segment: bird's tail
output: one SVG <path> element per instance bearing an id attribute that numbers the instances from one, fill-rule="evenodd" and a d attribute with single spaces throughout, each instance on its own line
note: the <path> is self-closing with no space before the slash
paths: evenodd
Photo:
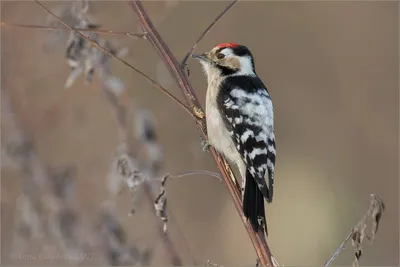
<path id="1" fill-rule="evenodd" d="M 264 226 L 266 235 L 268 235 L 264 205 L 264 198 L 262 193 L 258 187 L 255 179 L 247 169 L 246 174 L 246 178 L 244 194 L 243 201 L 243 211 L 245 216 L 250 222 L 255 232 L 258 232 L 260 226 L 259 223 L 259 218 L 264 222 Z"/>

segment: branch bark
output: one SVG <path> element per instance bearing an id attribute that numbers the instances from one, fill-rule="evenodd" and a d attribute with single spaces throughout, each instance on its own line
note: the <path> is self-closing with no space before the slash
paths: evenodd
<path id="1" fill-rule="evenodd" d="M 174 77 L 182 92 L 187 105 L 197 117 L 196 126 L 206 140 L 207 138 L 204 116 L 202 109 L 197 96 L 186 75 L 183 71 L 179 63 L 167 45 L 159 34 L 143 7 L 141 1 L 129 0 L 130 5 L 138 16 L 141 26 L 145 30 L 147 38 L 154 48 L 158 53 L 168 68 L 173 78 Z M 217 166 L 223 177 L 225 183 L 233 200 L 236 209 L 246 229 L 262 266 L 274 266 L 272 259 L 272 255 L 264 236 L 263 229 L 258 232 L 254 232 L 250 224 L 244 216 L 242 209 L 242 205 L 241 194 L 238 183 L 226 161 L 211 147 L 211 152 L 216 162 Z M 198 116 L 198 114 L 203 114 L 203 116 Z"/>

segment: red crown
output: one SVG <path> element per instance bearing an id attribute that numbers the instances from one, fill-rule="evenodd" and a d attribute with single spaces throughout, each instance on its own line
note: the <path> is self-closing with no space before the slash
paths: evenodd
<path id="1" fill-rule="evenodd" d="M 239 46 L 238 44 L 234 43 L 224 43 L 220 44 L 216 47 L 221 48 L 234 48 Z"/>

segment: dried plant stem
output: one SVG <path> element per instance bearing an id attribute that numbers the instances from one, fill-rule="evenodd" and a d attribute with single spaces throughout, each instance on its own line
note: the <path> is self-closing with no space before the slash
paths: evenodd
<path id="1" fill-rule="evenodd" d="M 158 232 L 158 233 L 160 237 L 166 251 L 170 258 L 170 261 L 173 266 L 182 266 L 182 261 L 175 247 L 168 234 L 164 232 L 163 227 L 163 222 L 157 218 L 156 219 Z M 153 204 L 155 199 L 150 186 L 148 182 L 144 182 L 143 187 L 144 192 L 146 197 L 149 202 Z M 150 209 L 152 210 L 153 214 L 157 217 L 156 212 L 154 208 Z"/>
<path id="2" fill-rule="evenodd" d="M 108 55 L 118 60 L 131 69 L 146 78 L 149 83 L 150 83 L 166 95 L 181 107 L 190 115 L 196 119 L 196 115 L 184 104 L 159 84 L 147 75 L 124 60 L 116 55 L 112 53 L 104 47 L 99 44 L 91 39 L 80 32 L 76 30 L 64 22 L 62 19 L 52 12 L 37 0 L 34 1 L 39 5 L 48 13 L 56 18 L 59 22 L 72 31 L 73 31 L 83 38 L 91 43 Z"/>
<path id="3" fill-rule="evenodd" d="M 217 173 L 209 171 L 203 170 L 194 170 L 192 171 L 186 172 L 175 175 L 173 175 L 169 176 L 173 179 L 174 178 L 181 178 L 192 175 L 206 175 L 214 177 L 220 180 L 221 181 L 223 181 L 221 176 Z"/>
<path id="4" fill-rule="evenodd" d="M 382 201 L 377 195 L 373 194 L 371 194 L 371 203 L 368 209 L 365 213 L 364 215 L 359 221 L 351 230 L 344 240 L 329 260 L 325 263 L 324 267 L 329 267 L 337 257 L 345 248 L 346 243 L 348 242 L 363 224 L 365 224 L 367 219 L 374 211 L 373 209 L 378 207 L 374 207 L 374 201 L 379 200 L 379 205 L 383 205 L 377 208 L 382 209 L 381 211 L 383 214 L 384 206 L 384 205 Z M 377 228 L 376 228 L 374 233 L 372 234 L 374 235 L 376 234 Z M 379 222 L 380 221 L 375 222 L 378 224 Z"/>
<path id="5" fill-rule="evenodd" d="M 127 118 L 126 109 L 122 105 L 114 94 L 106 89 L 105 88 L 104 92 L 107 98 L 115 112 L 119 135 L 120 139 L 123 143 L 127 144 L 127 149 L 129 154 L 134 155 L 135 153 L 133 145 L 134 141 L 131 140 L 133 135 L 130 133 L 129 128 L 127 124 Z M 163 226 L 160 220 L 156 219 L 157 223 L 157 231 L 166 251 L 170 258 L 170 263 L 175 266 L 181 266 L 182 262 L 178 253 L 174 245 L 169 237 L 163 230 Z M 146 182 L 143 184 L 143 188 L 147 201 L 153 205 L 155 198 L 148 183 Z M 152 208 L 152 212 L 156 218 L 157 217 L 155 210 Z"/>
<path id="6" fill-rule="evenodd" d="M 144 39 L 146 39 L 146 34 L 144 33 L 138 33 L 122 32 L 118 32 L 109 30 L 101 29 L 89 29 L 73 28 L 73 30 L 81 32 L 88 32 L 101 34 L 116 35 L 129 36 Z M 47 26 L 37 25 L 17 24 L 5 22 L 1 22 L 1 26 L 3 27 L 14 28 L 21 28 L 40 29 L 55 30 L 72 31 L 71 29 L 67 28 L 57 27 Z"/>
<path id="7" fill-rule="evenodd" d="M 234 0 L 217 16 L 214 20 L 205 30 L 200 36 L 196 42 L 193 45 L 190 50 L 186 55 L 182 61 L 181 66 L 183 67 L 186 63 L 190 56 L 191 56 L 195 49 L 198 44 L 211 29 L 226 12 L 234 6 L 237 2 L 237 0 Z"/>
<path id="8" fill-rule="evenodd" d="M 354 228 L 352 228 L 352 229 L 348 235 L 341 244 L 329 260 L 325 263 L 324 267 L 329 267 L 337 257 L 345 248 L 346 243 L 350 240 L 354 232 Z"/>
<path id="9" fill-rule="evenodd" d="M 169 69 L 172 75 L 176 80 L 189 106 L 195 111 L 204 115 L 195 92 L 188 80 L 188 77 L 184 73 L 179 63 L 157 31 L 143 7 L 141 1 L 128 0 L 138 17 L 142 27 L 147 33 L 147 38 L 156 50 Z M 237 182 L 233 175 L 231 170 L 225 160 L 212 148 L 211 152 L 223 177 L 223 179 L 233 199 L 235 207 L 245 226 L 260 261 L 263 266 L 274 266 L 272 259 L 272 255 L 264 236 L 263 229 L 257 233 L 253 231 L 251 226 L 243 214 L 242 207 L 241 193 Z M 196 121 L 198 130 L 202 133 L 203 137 L 207 139 L 204 119 L 199 119 Z"/>

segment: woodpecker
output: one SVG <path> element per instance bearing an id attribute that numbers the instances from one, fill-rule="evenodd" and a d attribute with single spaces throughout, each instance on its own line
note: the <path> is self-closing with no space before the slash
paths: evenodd
<path id="1" fill-rule="evenodd" d="M 244 215 L 250 222 L 253 228 L 257 233 L 261 225 L 265 226 L 265 232 L 268 236 L 264 204 L 264 197 L 269 204 L 273 200 L 275 163 L 276 153 L 274 126 L 274 114 L 272 100 L 267 88 L 256 74 L 253 55 L 246 46 L 233 43 L 224 43 L 218 45 L 208 52 L 191 56 L 200 62 L 207 78 L 208 86 L 206 96 L 206 122 L 208 137 L 208 144 L 212 146 L 233 164 L 237 165 L 242 178 L 241 184 Z M 268 187 L 266 180 L 268 174 Z"/>

